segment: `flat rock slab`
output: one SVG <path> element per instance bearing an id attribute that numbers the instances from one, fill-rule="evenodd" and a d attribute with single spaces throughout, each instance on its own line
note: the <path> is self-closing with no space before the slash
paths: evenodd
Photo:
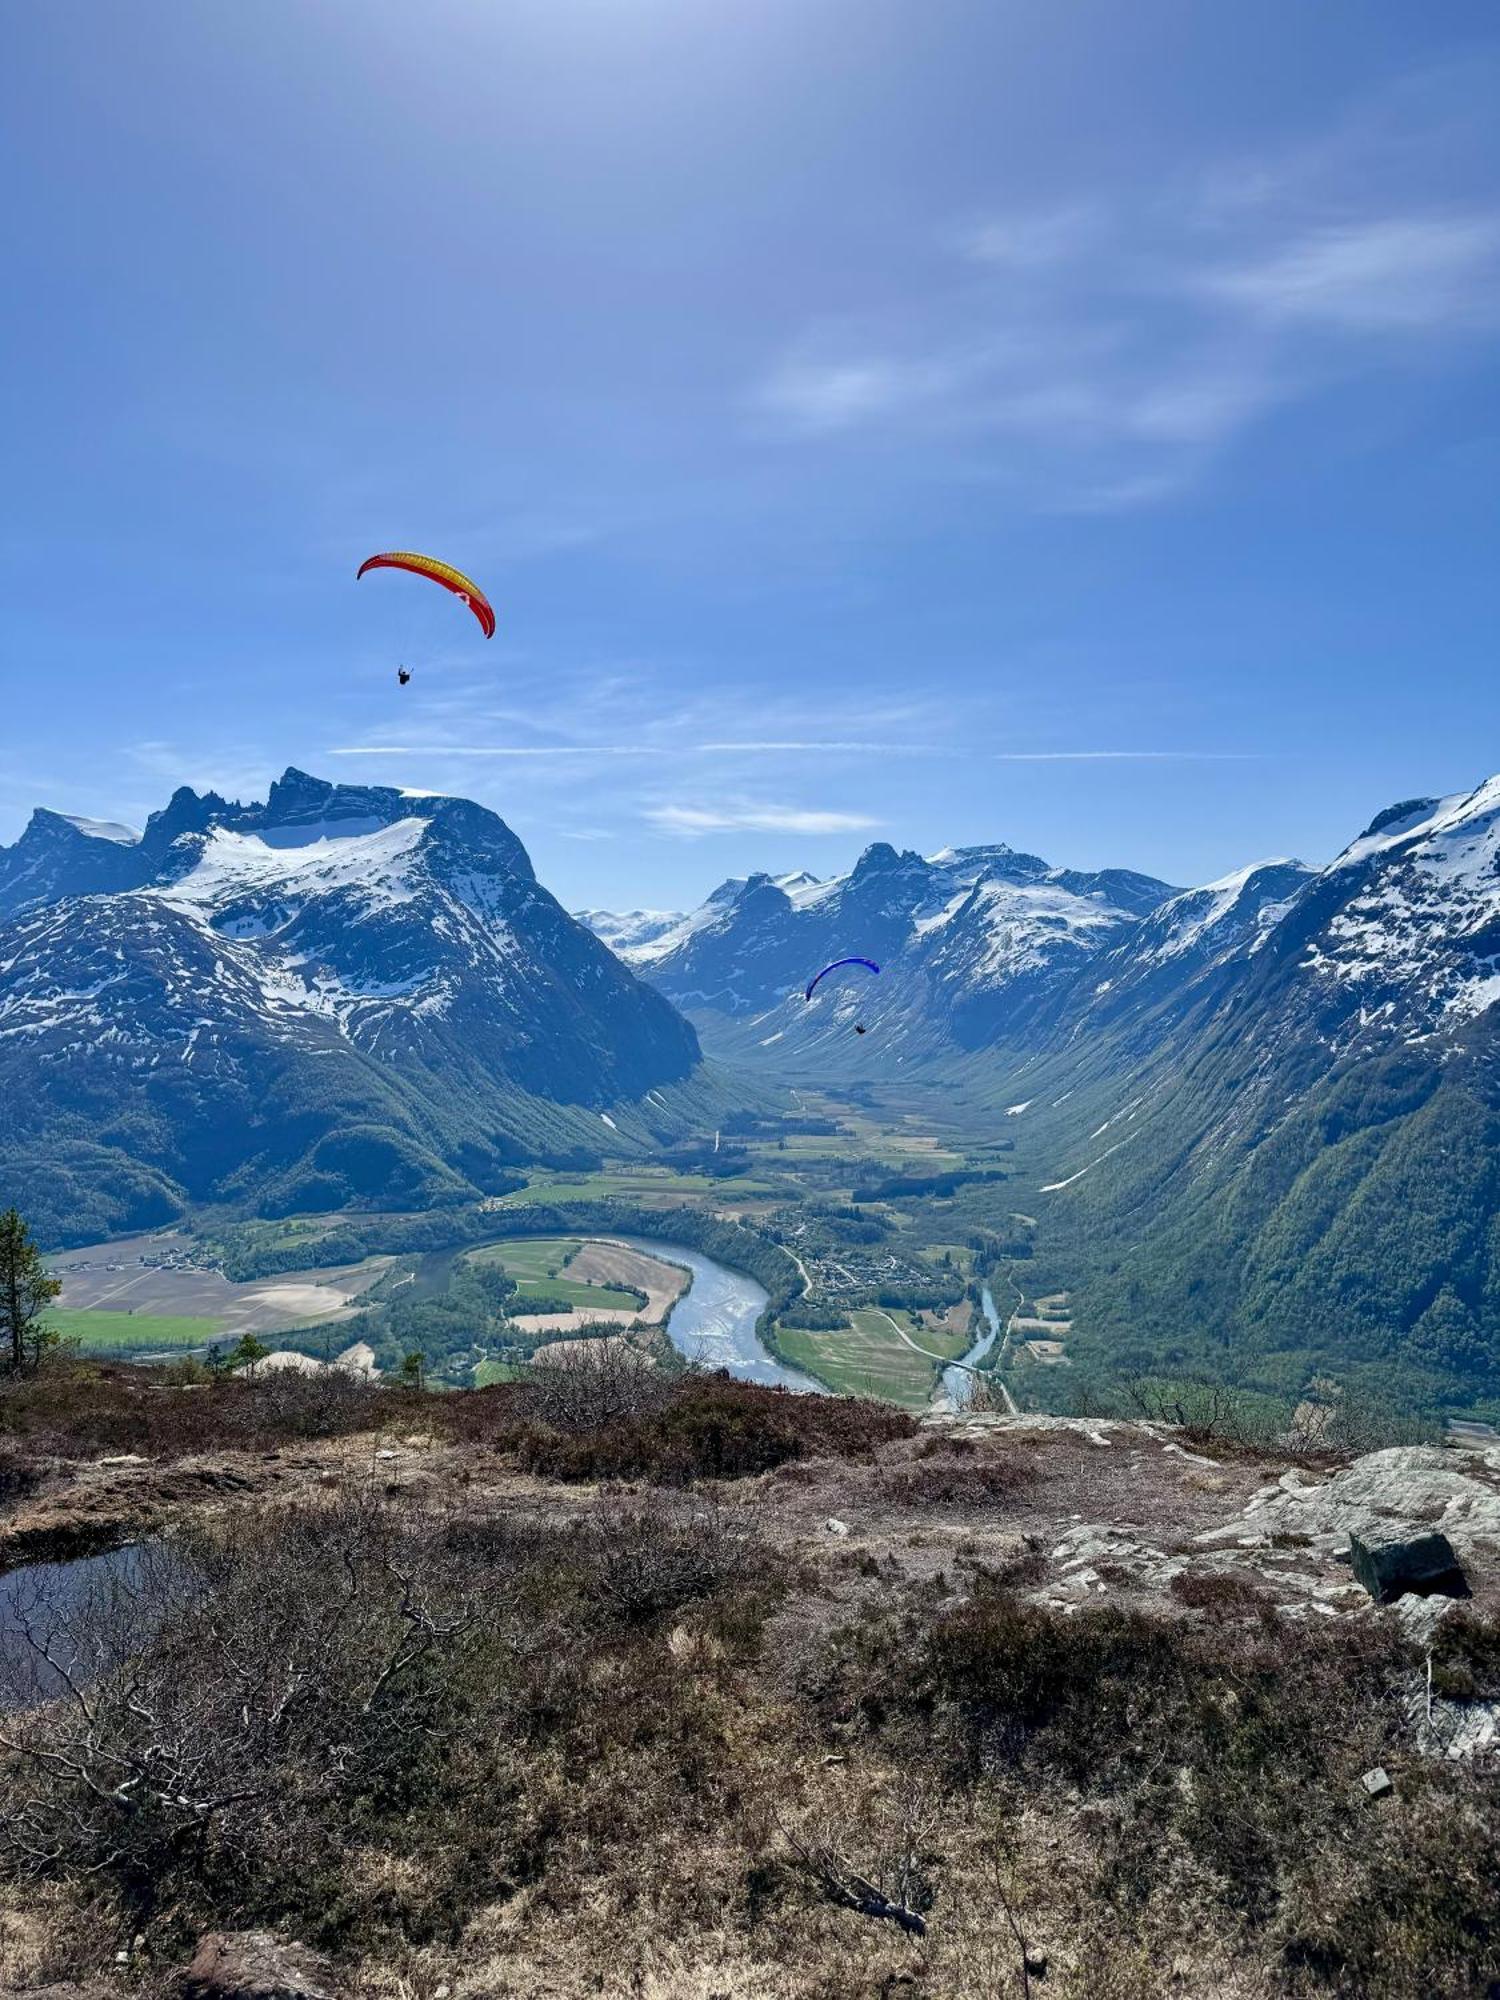
<path id="1" fill-rule="evenodd" d="M 1500 1447 L 1461 1451 L 1435 1446 L 1389 1447 L 1367 1454 L 1326 1480 L 1289 1483 L 1279 1479 L 1252 1498 L 1245 1511 L 1269 1529 L 1324 1534 L 1358 1534 L 1368 1539 L 1382 1540 L 1424 1531 L 1441 1531 L 1468 1543 L 1478 1538 L 1500 1540 Z"/>

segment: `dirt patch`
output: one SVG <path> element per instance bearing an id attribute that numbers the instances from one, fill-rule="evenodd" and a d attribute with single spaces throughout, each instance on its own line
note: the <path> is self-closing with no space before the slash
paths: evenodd
<path id="1" fill-rule="evenodd" d="M 621 1243 L 605 1240 L 587 1240 L 567 1266 L 567 1277 L 583 1282 L 637 1289 L 646 1292 L 649 1304 L 638 1317 L 638 1323 L 662 1324 L 671 1306 L 688 1286 L 687 1272 Z"/>
<path id="2" fill-rule="evenodd" d="M 362 1276 L 356 1288 L 327 1282 L 275 1283 L 256 1290 L 255 1296 L 263 1310 L 288 1320 L 322 1320 L 349 1313 L 351 1299 L 369 1283 L 369 1277 Z"/>

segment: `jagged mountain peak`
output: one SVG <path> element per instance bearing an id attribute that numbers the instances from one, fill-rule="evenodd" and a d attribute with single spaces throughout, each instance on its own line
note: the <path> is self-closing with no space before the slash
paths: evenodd
<path id="1" fill-rule="evenodd" d="M 199 833 L 227 815 L 236 814 L 243 810 L 237 802 L 230 802 L 211 790 L 199 795 L 192 787 L 184 785 L 175 789 L 165 807 L 149 815 L 142 841 L 145 854 L 161 854 L 183 833 Z"/>
<path id="2" fill-rule="evenodd" d="M 1085 872 L 1051 868 L 1045 860 L 1000 843 L 944 848 L 931 857 L 878 840 L 869 845 L 846 874 L 821 881 L 804 871 L 778 876 L 759 873 L 723 884 L 696 912 L 643 932 L 629 920 L 591 912 L 587 921 L 679 1004 L 740 1017 L 779 1006 L 827 959 L 852 953 L 874 956 L 899 975 L 919 965 L 940 991 L 939 1013 L 973 985 L 992 995 L 1007 968 L 1043 978 L 1042 967 L 1058 969 L 1173 893 L 1170 885 L 1128 870 Z M 792 1038 L 816 1030 L 816 1008 L 787 1025 Z"/>
<path id="3" fill-rule="evenodd" d="M 473 1195 L 521 1157 L 586 1160 L 602 1149 L 642 1148 L 673 1116 L 656 1100 L 637 1117 L 623 1108 L 691 1077 L 700 1059 L 693 1030 L 538 885 L 523 844 L 496 813 L 461 798 L 328 783 L 292 767 L 261 802 L 244 805 L 181 787 L 136 846 L 42 826 L 0 857 L 0 1092 L 43 1132 L 69 1130 L 79 1102 L 110 1102 L 118 1143 L 92 1150 L 83 1182 L 59 1165 L 55 1201 L 32 1195 L 51 1232 L 143 1219 L 126 1191 L 137 1166 L 160 1200 L 229 1199 L 255 1188 L 280 1205 L 335 1205 L 352 1194 L 393 1203 Z"/>
<path id="4" fill-rule="evenodd" d="M 911 850 L 898 850 L 888 842 L 879 841 L 870 844 L 859 857 L 848 879 L 851 885 L 858 884 L 871 878 L 899 873 L 925 873 L 928 865 L 921 855 Z"/>

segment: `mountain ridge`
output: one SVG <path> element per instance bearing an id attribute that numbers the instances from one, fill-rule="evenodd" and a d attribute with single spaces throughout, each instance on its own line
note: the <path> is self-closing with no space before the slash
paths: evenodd
<path id="1" fill-rule="evenodd" d="M 612 1152 L 646 1150 L 690 1119 L 661 1093 L 705 1094 L 697 1037 L 666 1000 L 641 983 L 539 885 L 524 846 L 499 816 L 469 801 L 366 786 L 336 786 L 290 767 L 260 804 L 179 789 L 134 842 L 103 838 L 39 813 L 0 861 L 0 1013 L 0 1180 L 20 1189 L 47 1236 L 164 1220 L 190 1200 L 252 1200 L 280 1209 L 372 1201 L 395 1207 L 463 1198 L 513 1185 L 514 1166 L 528 1159 L 578 1163 L 596 1159 L 606 1132 Z"/>
<path id="2" fill-rule="evenodd" d="M 1081 898 L 1062 872 L 1023 856 L 983 868 L 967 891 L 937 905 L 937 862 L 907 856 L 905 907 L 886 911 L 888 956 L 872 945 L 848 876 L 824 899 L 835 928 L 798 930 L 769 899 L 732 898 L 731 909 L 640 969 L 689 1010 L 709 1050 L 795 1082 L 866 1094 L 925 1079 L 972 1133 L 1023 1133 L 1040 1235 L 1076 1283 L 1077 1353 L 1147 1367 L 1167 1354 L 1211 1368 L 1254 1360 L 1266 1379 L 1296 1383 L 1319 1365 L 1361 1366 L 1439 1403 L 1500 1393 L 1500 777 L 1441 798 L 1408 798 L 1383 810 L 1323 868 L 1275 857 L 1132 911 L 1110 901 L 1097 874 Z M 884 966 L 880 981 L 803 997 L 791 980 L 793 944 L 813 970 L 822 958 L 867 950 Z M 898 879 L 885 848 L 875 869 L 889 887 Z"/>

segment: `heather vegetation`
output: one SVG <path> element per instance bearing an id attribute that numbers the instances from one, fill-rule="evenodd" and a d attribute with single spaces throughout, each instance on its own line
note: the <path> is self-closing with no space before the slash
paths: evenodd
<path id="1" fill-rule="evenodd" d="M 1307 1620 L 1222 1571 L 1188 1572 L 1157 1602 L 1127 1592 L 1062 1608 L 1043 1522 L 1103 1501 L 1086 1483 L 1124 1457 L 1055 1435 L 925 1433 L 890 1405 L 760 1390 L 721 1376 L 663 1373 L 614 1345 L 586 1344 L 574 1364 L 486 1391 L 438 1395 L 339 1377 L 131 1369 L 55 1357 L 0 1387 L 0 1527 L 122 1449 L 165 1471 L 161 1493 L 197 1493 L 171 1467 L 217 1467 L 207 1506 L 164 1501 L 146 1542 L 81 1592 L 46 1570 L 13 1578 L 0 1715 L 0 1974 L 20 1989 L 50 1980 L 167 2000 L 201 1933 L 267 1929 L 322 1954 L 335 1990 L 361 1996 L 654 1994 L 1024 1996 L 1138 2000 L 1166 1992 L 1466 2000 L 1500 1977 L 1500 1909 L 1492 1868 L 1500 1804 L 1487 1764 L 1423 1760 L 1409 1722 L 1422 1661 L 1393 1615 Z M 1479 1605 L 1432 1647 L 1436 1693 L 1463 1701 L 1493 1694 L 1500 1639 Z M 830 1508 L 888 1528 L 854 1546 L 821 1518 Z M 1379 1764 L 1396 1785 L 1377 1805 L 1358 1781 Z M 255 1466 L 284 1483 L 237 1498 Z"/>

